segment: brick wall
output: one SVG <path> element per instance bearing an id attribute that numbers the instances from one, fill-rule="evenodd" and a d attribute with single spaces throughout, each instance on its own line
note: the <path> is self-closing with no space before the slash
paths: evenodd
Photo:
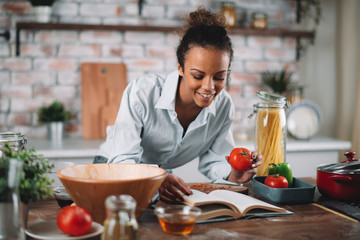
<path id="1" fill-rule="evenodd" d="M 176 69 L 175 49 L 178 43 L 178 36 L 171 33 L 156 32 L 112 31 L 67 31 L 31 30 L 21 31 L 21 56 L 15 56 L 15 26 L 17 21 L 33 21 L 34 17 L 30 3 L 23 0 L 0 0 L 0 31 L 10 28 L 11 34 L 10 42 L 0 37 L 0 131 L 11 130 L 19 131 L 31 137 L 46 137 L 46 127 L 39 124 L 37 118 L 37 110 L 42 106 L 56 99 L 61 101 L 72 114 L 72 119 L 67 124 L 66 131 L 69 137 L 81 136 L 81 76 L 79 70 L 82 62 L 125 62 L 128 69 L 128 82 L 148 72 L 167 73 Z M 295 59 L 295 39 L 291 38 L 231 35 L 235 53 L 232 68 L 231 81 L 228 90 L 232 96 L 236 106 L 236 117 L 234 127 L 235 136 L 242 139 L 251 137 L 253 131 L 252 120 L 246 119 L 252 110 L 252 104 L 256 102 L 255 91 L 262 88 L 258 73 L 263 70 L 272 69 L 279 69 L 286 65 L 297 73 L 300 69 Z M 53 7 L 52 21 L 68 23 L 113 24 L 178 26 L 182 23 L 180 18 L 200 5 L 219 11 L 221 0 L 146 0 L 143 7 L 142 16 L 138 16 L 138 0 L 58 0 Z M 244 25 L 248 26 L 250 14 L 255 11 L 266 11 L 269 16 L 269 27 L 293 27 L 295 20 L 295 2 L 287 0 L 236 0 L 236 6 L 239 12 L 245 12 L 248 17 Z"/>

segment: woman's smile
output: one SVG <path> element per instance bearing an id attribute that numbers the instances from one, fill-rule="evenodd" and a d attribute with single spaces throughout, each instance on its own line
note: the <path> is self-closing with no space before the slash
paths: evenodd
<path id="1" fill-rule="evenodd" d="M 211 100 L 214 95 L 215 97 L 215 93 L 213 94 L 208 94 L 197 92 L 202 98 L 204 101 L 210 101 Z"/>

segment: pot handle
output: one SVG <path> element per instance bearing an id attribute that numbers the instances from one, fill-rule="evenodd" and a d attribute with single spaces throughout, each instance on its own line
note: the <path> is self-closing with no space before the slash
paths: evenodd
<path id="1" fill-rule="evenodd" d="M 351 176 L 345 175 L 333 175 L 328 177 L 330 178 L 330 179 L 334 181 L 348 183 L 352 181 L 352 180 Z"/>

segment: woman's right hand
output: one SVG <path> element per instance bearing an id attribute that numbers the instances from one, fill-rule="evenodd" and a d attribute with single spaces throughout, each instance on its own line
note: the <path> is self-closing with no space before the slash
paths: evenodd
<path id="1" fill-rule="evenodd" d="M 168 174 L 161 186 L 160 185 L 159 191 L 160 199 L 165 202 L 172 203 L 180 201 L 184 200 L 183 199 L 183 195 L 191 195 L 192 193 L 188 185 L 180 178 L 173 174 Z"/>
<path id="2" fill-rule="evenodd" d="M 252 152 L 251 155 L 251 157 L 253 161 L 253 163 L 249 169 L 245 171 L 238 171 L 233 168 L 232 167 L 231 172 L 227 180 L 232 182 L 239 183 L 245 183 L 251 180 L 253 177 L 257 172 L 257 167 L 261 165 L 261 161 L 263 157 L 262 155 L 257 153 L 258 152 Z M 225 157 L 228 162 L 229 162 L 229 157 L 227 156 Z"/>

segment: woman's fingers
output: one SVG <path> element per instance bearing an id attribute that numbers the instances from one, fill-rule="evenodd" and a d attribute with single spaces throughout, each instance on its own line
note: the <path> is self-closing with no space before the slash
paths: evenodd
<path id="1" fill-rule="evenodd" d="M 188 195 L 192 194 L 192 193 L 189 187 L 182 179 L 178 177 L 173 174 L 168 174 L 168 175 L 161 186 L 160 185 L 159 191 L 160 199 L 167 202 L 174 202 L 181 201 L 183 200 L 183 196 L 184 194 Z"/>
<path id="2" fill-rule="evenodd" d="M 189 186 L 180 178 L 175 176 L 177 181 L 176 181 L 174 185 L 179 191 L 180 189 L 181 195 L 183 194 L 190 195 L 192 194 L 192 192 Z"/>
<path id="3" fill-rule="evenodd" d="M 167 190 L 162 191 L 160 194 L 160 199 L 165 202 L 172 203 L 178 202 L 183 200 L 182 197 L 175 196 L 174 194 L 166 189 Z"/>

